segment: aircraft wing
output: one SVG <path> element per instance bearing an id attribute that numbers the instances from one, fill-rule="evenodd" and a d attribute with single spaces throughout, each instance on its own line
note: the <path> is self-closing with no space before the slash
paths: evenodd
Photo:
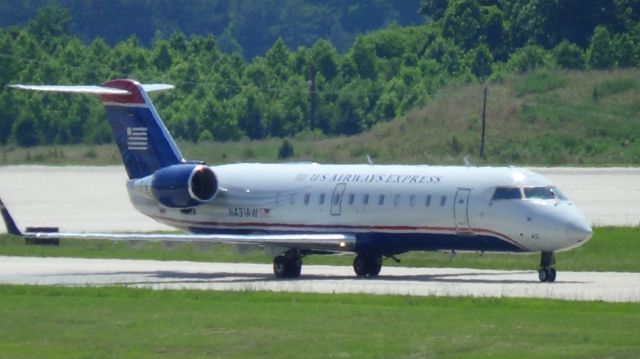
<path id="1" fill-rule="evenodd" d="M 43 238 L 90 240 L 133 241 L 172 242 L 195 242 L 216 243 L 249 244 L 281 247 L 288 248 L 296 248 L 329 251 L 352 251 L 355 247 L 356 239 L 354 234 L 327 233 L 285 234 L 177 234 L 116 233 L 70 232 L 24 232 L 20 231 L 5 205 L 0 198 L 0 211 L 8 231 L 11 234 L 29 238 Z"/>

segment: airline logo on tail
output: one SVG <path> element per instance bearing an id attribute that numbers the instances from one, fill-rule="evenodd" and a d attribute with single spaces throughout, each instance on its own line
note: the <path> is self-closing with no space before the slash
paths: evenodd
<path id="1" fill-rule="evenodd" d="M 148 135 L 147 137 L 148 127 L 127 127 L 127 142 L 128 150 L 147 150 L 148 142 Z"/>

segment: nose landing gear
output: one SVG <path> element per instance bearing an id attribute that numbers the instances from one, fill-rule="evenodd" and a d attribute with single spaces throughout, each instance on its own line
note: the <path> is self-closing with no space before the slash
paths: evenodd
<path id="1" fill-rule="evenodd" d="M 556 278 L 556 271 L 553 267 L 556 261 L 555 258 L 555 254 L 552 252 L 542 252 L 541 257 L 540 268 L 538 272 L 540 281 L 543 282 L 554 282 Z"/>

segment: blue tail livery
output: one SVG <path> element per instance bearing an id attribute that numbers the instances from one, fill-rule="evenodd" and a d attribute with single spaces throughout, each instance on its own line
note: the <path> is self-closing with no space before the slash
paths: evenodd
<path id="1" fill-rule="evenodd" d="M 183 162 L 182 156 L 172 137 L 165 126 L 148 96 L 147 92 L 173 89 L 172 85 L 157 84 L 149 85 L 142 85 L 136 81 L 127 79 L 109 81 L 99 86 L 55 86 L 11 85 L 10 87 L 27 90 L 68 93 L 84 93 L 98 95 L 104 104 L 113 135 L 122 157 L 129 179 L 141 178 L 152 174 L 159 169 Z"/>

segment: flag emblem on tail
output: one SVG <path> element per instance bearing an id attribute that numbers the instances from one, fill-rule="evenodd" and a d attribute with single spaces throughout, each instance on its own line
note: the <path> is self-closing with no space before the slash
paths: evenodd
<path id="1" fill-rule="evenodd" d="M 128 150 L 147 150 L 148 142 L 148 135 L 147 137 L 148 127 L 127 127 L 127 142 Z"/>

